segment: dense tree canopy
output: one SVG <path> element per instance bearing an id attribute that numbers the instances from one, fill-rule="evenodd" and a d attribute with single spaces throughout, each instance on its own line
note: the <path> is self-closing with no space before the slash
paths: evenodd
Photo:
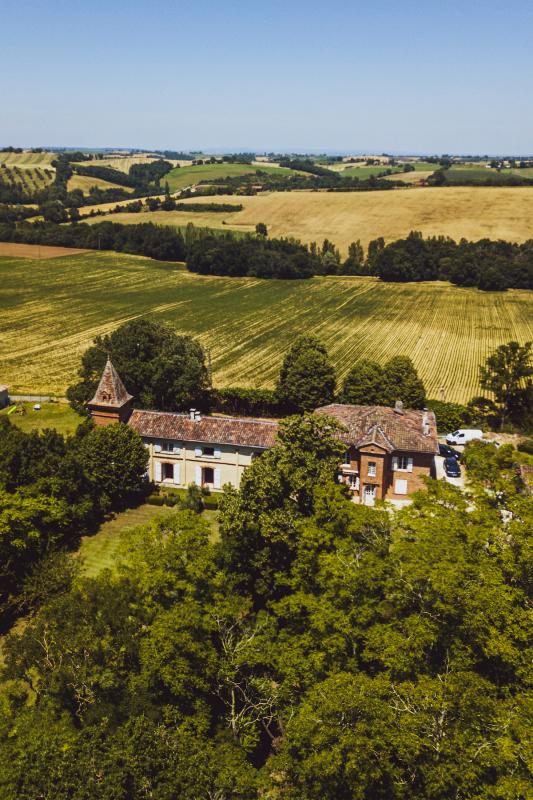
<path id="1" fill-rule="evenodd" d="M 361 359 L 355 363 L 344 380 L 339 398 L 340 402 L 348 404 L 359 405 L 381 405 L 383 402 L 383 370 L 379 364 L 367 359 Z"/>
<path id="2" fill-rule="evenodd" d="M 145 485 L 144 477 L 148 456 L 140 438 L 133 430 L 120 425 L 97 430 L 88 422 L 79 427 L 75 435 L 67 439 L 52 430 L 24 433 L 3 416 L 0 422 L 0 629 L 17 604 L 17 597 L 26 578 L 43 558 L 61 546 L 71 546 L 109 510 L 119 508 L 129 501 L 142 498 Z"/>
<path id="3" fill-rule="evenodd" d="M 511 341 L 498 347 L 487 359 L 485 364 L 480 369 L 480 382 L 482 387 L 492 393 L 500 407 L 502 428 L 508 416 L 522 417 L 524 411 L 528 416 L 533 414 L 533 378 L 532 343 L 528 342 L 521 346 L 517 341 Z"/>
<path id="4" fill-rule="evenodd" d="M 309 411 L 333 401 L 336 381 L 334 369 L 329 360 L 326 349 L 319 340 L 311 336 L 301 336 L 295 342 L 286 355 L 280 370 L 276 392 L 281 402 L 292 411 Z"/>
<path id="5" fill-rule="evenodd" d="M 464 239 L 458 243 L 445 236 L 423 238 L 419 232 L 411 232 L 408 237 L 392 242 L 373 255 L 371 272 L 386 281 L 420 281 L 447 280 L 459 286 L 474 286 L 487 291 L 500 291 L 510 288 L 533 289 L 533 240 L 528 241 L 520 245 L 509 242 L 484 239 L 477 242 L 470 242 Z"/>
<path id="6" fill-rule="evenodd" d="M 406 408 L 423 408 L 425 404 L 425 390 L 424 385 L 417 372 L 411 359 L 407 356 L 395 356 L 384 364 L 383 373 L 383 404 L 393 406 L 397 400 L 401 401 Z"/>
<path id="7" fill-rule="evenodd" d="M 60 594 L 55 593 L 3 647 L 5 660 L 0 679 L 0 795 L 7 800 L 93 800 L 168 800 L 289 798 L 293 800 L 450 800 L 526 800 L 530 789 L 526 750 L 531 719 L 528 596 L 530 569 L 527 532 L 533 523 L 532 501 L 517 481 L 512 448 L 505 453 L 479 443 L 467 447 L 474 482 L 469 497 L 444 482 L 431 482 L 409 508 L 394 513 L 352 504 L 334 478 L 341 448 L 332 421 L 312 414 L 284 422 L 279 443 L 249 467 L 240 490 L 226 492 L 221 513 L 221 542 L 213 544 L 199 515 L 181 511 L 125 535 L 116 570 L 90 579 L 78 577 Z"/>
<path id="8" fill-rule="evenodd" d="M 209 376 L 202 347 L 191 337 L 177 335 L 169 327 L 144 319 L 136 319 L 121 326 L 109 335 L 96 337 L 92 346 L 83 355 L 79 383 L 69 388 L 67 395 L 72 403 L 79 406 L 91 399 L 96 389 L 108 355 L 112 361 L 130 394 L 134 395 L 134 401 L 139 407 L 161 410 L 186 410 L 191 406 L 204 406 L 206 402 L 206 391 L 209 386 Z"/>
<path id="9" fill-rule="evenodd" d="M 190 271 L 202 274 L 226 275 L 231 277 L 242 276 L 265 278 L 282 278 L 286 279 L 307 278 L 322 271 L 319 259 L 310 252 L 308 248 L 295 240 L 283 239 L 268 239 L 263 234 L 256 237 L 245 237 L 241 239 L 235 239 L 231 236 L 217 236 L 205 237 L 192 244 L 187 253 L 187 267 Z"/>
<path id="10" fill-rule="evenodd" d="M 375 362 L 365 359 L 357 361 L 345 378 L 339 398 L 340 402 L 351 404 L 393 406 L 399 399 L 406 408 L 423 408 L 425 404 L 425 391 L 424 386 L 410 358 L 405 356 L 394 356 L 382 367 Z"/>

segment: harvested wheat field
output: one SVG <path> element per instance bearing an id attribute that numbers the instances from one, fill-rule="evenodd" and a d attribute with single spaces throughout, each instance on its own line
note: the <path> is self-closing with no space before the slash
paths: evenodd
<path id="1" fill-rule="evenodd" d="M 19 153 L 13 152 L 0 151 L 0 164 L 4 163 L 10 166 L 30 167 L 39 166 L 49 166 L 53 160 L 57 159 L 57 153 L 47 152 L 23 152 Z"/>
<path id="2" fill-rule="evenodd" d="M 240 212 L 233 212 L 228 214 L 211 212 L 160 211 L 149 212 L 144 210 L 140 212 L 125 212 L 113 213 L 112 215 L 88 217 L 82 221 L 88 224 L 97 224 L 107 221 L 124 224 L 130 224 L 151 223 L 162 226 L 168 226 L 183 229 L 191 222 L 197 227 L 204 228 L 218 229 L 237 233 L 255 232 L 255 225 L 243 225 L 238 222 Z M 86 206 L 79 210 L 83 214 L 90 213 L 91 206 Z M 240 202 L 240 198 L 233 198 L 234 203 Z M 130 201 L 124 200 L 119 204 L 123 204 Z M 111 207 L 115 207 L 118 203 L 114 203 Z M 237 220 L 235 226 L 233 220 Z"/>
<path id="3" fill-rule="evenodd" d="M 120 185 L 102 179 L 88 176 L 74 174 L 68 181 L 68 190 L 80 189 L 86 194 L 88 194 L 91 187 L 95 186 L 101 190 L 112 189 L 120 189 L 128 193 L 133 192 L 133 188 Z M 117 204 L 117 200 L 115 202 L 112 206 Z"/>
<path id="4" fill-rule="evenodd" d="M 447 400 L 464 401 L 479 393 L 478 368 L 494 347 L 513 338 L 521 342 L 533 339 L 533 292 L 515 290 L 504 293 L 487 293 L 474 289 L 458 288 L 446 283 L 386 284 L 372 278 L 330 277 L 291 281 L 208 277 L 189 273 L 180 266 L 122 254 L 90 252 L 85 255 L 45 262 L 0 257 L 0 382 L 9 384 L 13 392 L 62 393 L 75 378 L 81 355 L 96 334 L 106 334 L 125 321 L 144 315 L 171 325 L 177 332 L 194 336 L 210 351 L 216 385 L 273 386 L 284 354 L 299 333 L 317 334 L 328 348 L 341 379 L 359 357 L 368 357 L 383 362 L 395 354 L 409 354 L 423 378 L 430 397 L 437 397 L 439 388 L 445 386 Z"/>
<path id="5" fill-rule="evenodd" d="M 100 159 L 95 159 L 91 161 L 82 162 L 80 166 L 100 166 L 114 169 L 128 174 L 130 167 L 136 164 L 147 164 L 162 159 L 164 156 L 148 155 L 136 155 L 134 156 L 112 156 Z M 187 165 L 191 163 L 190 161 L 180 161 L 173 159 L 163 159 L 174 166 L 183 164 Z"/>
<path id="6" fill-rule="evenodd" d="M 0 242 L 0 257 L 11 257 L 24 258 L 30 260 L 44 260 L 67 256 L 73 256 L 89 252 L 87 249 L 69 248 L 57 246 L 37 245 L 8 242 Z M 0 303 L 0 313 L 2 309 Z"/>
<path id="7" fill-rule="evenodd" d="M 243 226 L 249 228 L 261 221 L 268 225 L 270 236 L 293 236 L 307 242 L 330 239 L 346 254 L 349 243 L 359 238 L 365 246 L 370 240 L 383 236 L 387 242 L 403 237 L 413 230 L 421 231 L 425 235 L 446 235 L 456 239 L 463 237 L 474 240 L 486 237 L 521 242 L 533 237 L 533 187 L 425 187 L 384 191 L 342 193 L 330 192 L 276 192 L 248 197 L 239 197 L 237 201 L 244 205 L 244 211 L 223 217 L 232 227 Z M 233 196 L 209 197 L 209 202 L 237 202 Z"/>

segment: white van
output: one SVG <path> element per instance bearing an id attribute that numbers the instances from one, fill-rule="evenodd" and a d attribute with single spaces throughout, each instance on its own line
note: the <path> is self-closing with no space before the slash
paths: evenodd
<path id="1" fill-rule="evenodd" d="M 483 439 L 483 431 L 476 429 L 459 429 L 454 432 L 446 436 L 446 443 L 449 445 L 463 445 L 473 440 Z"/>

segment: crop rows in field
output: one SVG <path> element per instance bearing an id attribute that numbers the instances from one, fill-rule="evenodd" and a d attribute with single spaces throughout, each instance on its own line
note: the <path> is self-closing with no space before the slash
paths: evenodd
<path id="1" fill-rule="evenodd" d="M 39 166 L 50 166 L 52 161 L 57 158 L 57 154 L 49 152 L 34 153 L 30 152 L 15 153 L 11 152 L 0 152 L 0 164 L 4 163 L 9 166 L 22 166 L 26 167 Z"/>
<path id="2" fill-rule="evenodd" d="M 87 176 L 74 174 L 68 181 L 68 190 L 80 189 L 84 194 L 88 194 L 91 187 L 96 187 L 102 190 L 113 189 L 119 189 L 130 193 L 134 191 L 134 189 L 130 187 L 126 187 L 92 176 Z M 111 206 L 117 205 L 116 201 Z"/>
<path id="3" fill-rule="evenodd" d="M 4 166 L 0 166 L 0 179 L 5 183 L 22 187 L 27 193 L 32 194 L 39 192 L 46 188 L 54 180 L 55 171 L 46 166 L 36 167 Z"/>
<path id="4" fill-rule="evenodd" d="M 105 334 L 129 319 L 147 315 L 170 324 L 179 333 L 194 335 L 211 354 L 216 385 L 273 386 L 283 355 L 300 332 L 318 335 L 327 346 L 341 378 L 358 358 L 367 357 L 383 362 L 397 353 L 411 356 L 426 384 L 429 396 L 436 397 L 443 386 L 448 400 L 465 401 L 479 392 L 478 367 L 495 346 L 512 338 L 522 342 L 533 338 L 533 294 L 522 290 L 493 295 L 473 289 L 461 289 L 442 283 L 406 284 L 384 284 L 370 278 L 317 278 L 307 281 L 268 281 L 197 276 L 169 265 L 138 257 L 104 253 L 94 253 L 42 262 L 0 257 L 0 380 L 19 392 L 62 392 L 75 378 L 81 354 L 96 334 Z"/>

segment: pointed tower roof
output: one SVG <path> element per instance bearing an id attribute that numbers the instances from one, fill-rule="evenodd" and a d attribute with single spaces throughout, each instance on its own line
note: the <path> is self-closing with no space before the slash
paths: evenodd
<path id="1" fill-rule="evenodd" d="M 89 405 L 105 406 L 119 408 L 132 399 L 133 396 L 128 393 L 121 379 L 109 358 L 108 358 L 105 366 L 96 392 Z"/>

